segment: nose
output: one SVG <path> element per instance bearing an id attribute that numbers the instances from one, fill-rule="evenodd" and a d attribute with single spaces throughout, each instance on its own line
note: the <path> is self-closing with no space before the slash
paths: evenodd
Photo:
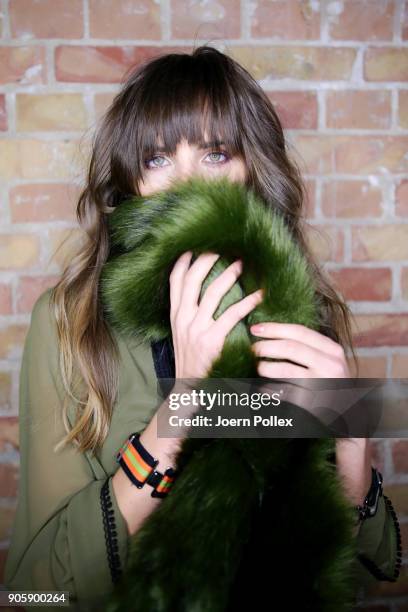
<path id="1" fill-rule="evenodd" d="M 182 180 L 186 180 L 194 175 L 198 175 L 202 173 L 203 169 L 200 162 L 201 154 L 196 149 L 194 145 L 190 145 L 184 138 L 177 146 L 175 158 L 174 174 L 172 175 L 177 179 Z"/>
<path id="2" fill-rule="evenodd" d="M 199 174 L 200 170 L 197 164 L 190 160 L 181 163 L 177 165 L 176 171 L 176 175 L 178 179 L 182 180 L 186 180 L 195 175 Z"/>

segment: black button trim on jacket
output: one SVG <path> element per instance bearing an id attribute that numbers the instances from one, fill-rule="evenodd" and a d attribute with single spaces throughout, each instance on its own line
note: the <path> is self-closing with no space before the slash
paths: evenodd
<path id="1" fill-rule="evenodd" d="M 103 520 L 107 553 L 112 582 L 116 583 L 119 579 L 122 573 L 121 564 L 118 550 L 117 532 L 112 502 L 109 490 L 109 477 L 108 477 L 101 489 L 100 498 Z"/>
<path id="2" fill-rule="evenodd" d="M 108 561 L 112 582 L 115 584 L 119 579 L 122 574 L 121 562 L 119 554 L 115 517 L 109 490 L 109 476 L 101 488 L 100 497 Z M 154 365 L 160 388 L 162 393 L 167 394 L 172 386 L 171 381 L 163 381 L 159 378 L 167 378 L 174 379 L 175 371 L 174 350 L 171 338 L 167 338 L 155 342 L 151 342 L 151 348 Z"/>
<path id="3" fill-rule="evenodd" d="M 390 499 L 384 494 L 383 495 L 386 505 L 386 511 L 390 512 L 393 519 L 395 529 L 397 544 L 397 553 L 396 562 L 393 575 L 392 577 L 388 576 L 370 559 L 363 554 L 359 552 L 358 557 L 361 562 L 371 573 L 377 580 L 383 581 L 396 582 L 399 576 L 402 560 L 402 545 L 400 529 L 398 518 L 392 504 Z"/>

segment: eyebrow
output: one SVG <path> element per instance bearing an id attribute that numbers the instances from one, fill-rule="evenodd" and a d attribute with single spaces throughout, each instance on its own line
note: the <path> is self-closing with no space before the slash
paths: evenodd
<path id="1" fill-rule="evenodd" d="M 224 141 L 218 140 L 214 140 L 212 141 L 199 141 L 198 146 L 199 149 L 202 150 L 209 148 L 217 147 L 222 146 L 226 144 Z M 171 152 L 170 149 L 163 147 L 157 146 L 156 150 L 165 153 L 169 154 Z"/>

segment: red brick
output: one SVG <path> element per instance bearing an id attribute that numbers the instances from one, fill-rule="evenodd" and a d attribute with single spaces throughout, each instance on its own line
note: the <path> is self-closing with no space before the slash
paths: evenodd
<path id="1" fill-rule="evenodd" d="M 407 82 L 408 76 L 408 48 L 384 47 L 370 47 L 365 51 L 364 60 L 364 77 L 366 81 L 386 82 L 397 81 Z"/>
<path id="2" fill-rule="evenodd" d="M 362 347 L 395 346 L 408 346 L 408 313 L 393 313 L 391 314 L 372 314 L 368 315 L 362 314 L 354 314 L 353 326 L 356 330 L 353 339 L 355 346 Z"/>
<path id="3" fill-rule="evenodd" d="M 75 210 L 80 190 L 76 185 L 71 184 L 41 183 L 18 185 L 10 189 L 10 208 L 12 221 L 16 223 L 39 222 L 45 222 L 57 220 L 64 220 L 73 221 L 76 219 Z"/>
<path id="4" fill-rule="evenodd" d="M 71 82 L 120 83 L 128 71 L 134 69 L 144 61 L 175 51 L 174 47 L 120 46 L 97 46 L 85 45 L 77 46 L 61 45 L 56 47 L 55 54 L 56 76 L 57 81 Z M 176 47 L 179 52 L 192 52 L 189 48 Z"/>
<path id="5" fill-rule="evenodd" d="M 391 125 L 391 92 L 382 90 L 378 91 L 373 91 L 339 91 L 327 92 L 327 127 L 341 129 L 388 129 Z"/>
<path id="6" fill-rule="evenodd" d="M 396 188 L 396 214 L 399 216 L 408 216 L 408 180 L 402 180 Z"/>
<path id="7" fill-rule="evenodd" d="M 8 125 L 6 111 L 5 99 L 5 95 L 4 94 L 0 94 L 0 131 L 6 131 Z"/>
<path id="8" fill-rule="evenodd" d="M 330 14 L 330 6 L 327 10 L 329 11 L 329 35 L 332 39 L 339 40 L 375 41 L 388 40 L 392 40 L 393 30 L 394 2 L 391 0 L 386 0 L 371 2 L 367 4 L 366 0 L 353 0 L 353 2 L 341 3 L 336 4 L 342 8 L 333 15 Z"/>
<path id="9" fill-rule="evenodd" d="M 322 185 L 322 196 L 321 208 L 324 215 L 328 217 L 355 218 L 371 218 L 381 216 L 382 212 L 382 193 L 379 187 L 371 185 L 369 181 L 361 180 L 356 180 L 352 181 L 331 179 Z"/>
<path id="10" fill-rule="evenodd" d="M 393 442 L 392 449 L 392 453 L 395 473 L 401 473 L 408 474 L 408 440 L 399 440 Z"/>
<path id="11" fill-rule="evenodd" d="M 343 269 L 329 271 L 330 276 L 336 284 L 346 300 L 351 300 L 360 301 L 364 300 L 369 301 L 386 301 L 391 299 L 392 276 L 390 268 L 341 268 Z"/>
<path id="12" fill-rule="evenodd" d="M 114 11 L 111 0 L 90 0 L 89 5 L 89 10 L 90 34 L 92 38 L 117 39 L 161 39 L 160 13 L 160 4 L 151 0 L 115 0 Z"/>
<path id="13" fill-rule="evenodd" d="M 12 313 L 12 289 L 10 285 L 1 281 L 0 286 L 0 315 L 7 315 Z"/>
<path id="14" fill-rule="evenodd" d="M 13 526 L 13 522 L 15 513 L 15 508 L 7 506 L 3 508 L 0 504 L 0 541 L 5 540 L 9 540 L 11 536 Z"/>
<path id="15" fill-rule="evenodd" d="M 82 0 L 10 0 L 9 12 L 10 20 L 10 26 L 13 37 L 22 38 L 32 37 L 37 38 L 66 38 L 71 39 L 83 37 L 83 19 Z"/>
<path id="16" fill-rule="evenodd" d="M 317 129 L 317 98 L 315 92 L 308 92 L 297 91 L 293 92 L 283 91 L 270 91 L 266 94 L 272 102 L 282 124 L 283 129 Z"/>
<path id="17" fill-rule="evenodd" d="M 18 491 L 18 481 L 19 471 L 18 466 L 14 465 L 15 464 L 0 463 L 0 497 L 11 498 L 16 498 Z"/>
<path id="18" fill-rule="evenodd" d="M 408 4 L 406 1 L 403 13 L 402 28 L 402 40 L 408 40 Z"/>
<path id="19" fill-rule="evenodd" d="M 44 290 L 50 287 L 55 286 L 60 277 L 57 275 L 52 276 L 28 277 L 20 277 L 17 292 L 17 302 L 16 307 L 17 313 L 30 313 L 36 300 Z"/>
<path id="20" fill-rule="evenodd" d="M 271 2 L 267 0 L 259 0 L 255 5 L 255 9 L 251 17 L 251 36 L 255 38 L 262 37 L 273 37 L 279 40 L 316 40 L 320 38 L 320 10 L 313 10 L 310 3 L 299 2 L 298 0 L 283 0 Z"/>
<path id="21" fill-rule="evenodd" d="M 46 82 L 45 57 L 45 48 L 36 45 L 30 46 L 20 46 L 0 47 L 0 84 L 14 83 L 21 84 L 37 84 Z"/>
<path id="22" fill-rule="evenodd" d="M 217 2 L 206 2 L 182 0 L 172 0 L 171 5 L 171 38 L 175 39 L 180 38 L 200 38 L 205 39 L 218 37 L 227 38 L 240 38 L 240 3 L 226 0 L 220 0 Z"/>
<path id="23" fill-rule="evenodd" d="M 12 449 L 19 450 L 19 426 L 18 417 L 0 417 L 0 453 L 4 453 Z"/>

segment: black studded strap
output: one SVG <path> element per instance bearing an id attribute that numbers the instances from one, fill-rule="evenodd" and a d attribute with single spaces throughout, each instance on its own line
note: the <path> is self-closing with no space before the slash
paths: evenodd
<path id="1" fill-rule="evenodd" d="M 396 582 L 399 576 L 402 560 L 402 545 L 400 529 L 397 515 L 389 498 L 384 493 L 383 495 L 386 505 L 386 510 L 389 511 L 393 519 L 397 543 L 397 552 L 396 563 L 394 569 L 393 576 L 388 576 L 370 559 L 362 553 L 358 553 L 358 557 L 361 562 L 371 573 L 377 580 L 383 581 Z"/>
<path id="2" fill-rule="evenodd" d="M 107 554 L 111 577 L 113 583 L 116 583 L 119 579 L 122 573 L 122 571 L 118 545 L 117 532 L 115 521 L 114 511 L 109 489 L 109 477 L 108 477 L 102 487 L 100 494 L 100 501 L 101 505 L 104 529 Z"/>

